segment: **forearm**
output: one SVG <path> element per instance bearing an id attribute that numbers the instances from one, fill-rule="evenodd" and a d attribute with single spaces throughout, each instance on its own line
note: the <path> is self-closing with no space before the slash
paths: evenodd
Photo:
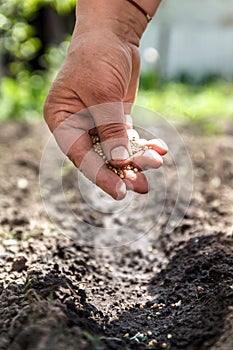
<path id="1" fill-rule="evenodd" d="M 138 46 L 142 35 L 146 28 L 148 23 L 146 16 L 135 6 L 127 0 L 78 0 L 76 11 L 76 31 L 103 30 L 111 31 L 126 40 Z M 152 16 L 154 15 L 161 1 L 162 0 L 134 0 L 137 4 L 143 8 L 145 12 Z"/>

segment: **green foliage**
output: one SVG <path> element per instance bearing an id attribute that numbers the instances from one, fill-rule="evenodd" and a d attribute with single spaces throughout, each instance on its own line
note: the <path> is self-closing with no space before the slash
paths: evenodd
<path id="1" fill-rule="evenodd" d="M 233 101 L 232 97 L 233 93 L 233 82 L 221 80 L 217 80 L 199 84 L 194 84 L 170 81 L 158 83 L 154 89 L 146 90 L 140 88 L 136 102 L 140 106 L 146 107 L 163 115 L 167 118 L 180 121 L 183 123 L 191 123 L 201 128 L 208 133 L 212 133 L 220 130 L 224 121 L 229 120 L 233 120 Z"/>
<path id="2" fill-rule="evenodd" d="M 34 19 L 37 18 L 39 9 L 44 6 L 49 5 L 55 8 L 59 14 L 65 14 L 74 9 L 76 0 L 68 0 L 64 1 L 58 0 L 9 0 L 0 2 L 0 58 L 4 64 L 4 72 L 0 71 L 0 75 L 3 75 L 0 85 L 0 120 L 5 120 L 9 118 L 13 118 L 18 119 L 23 117 L 32 119 L 42 113 L 43 102 L 47 93 L 48 88 L 55 76 L 56 72 L 64 59 L 68 41 L 65 41 L 57 47 L 53 46 L 47 49 L 45 47 L 41 52 L 42 43 L 35 26 L 32 25 Z M 36 58 L 41 68 L 34 71 L 31 61 Z"/>
<path id="3" fill-rule="evenodd" d="M 64 14 L 69 12 L 74 8 L 76 1 L 72 0 L 60 1 L 62 0 L 8 0 L 0 3 L 0 37 L 1 35 L 0 46 L 1 52 L 10 53 L 13 57 L 24 60 L 33 58 L 41 47 L 41 41 L 36 35 L 35 28 L 30 23 L 31 20 L 36 17 L 37 12 L 42 6 L 49 5 L 53 6 L 57 10 L 59 14 Z"/>
<path id="4" fill-rule="evenodd" d="M 22 118 L 30 120 L 40 117 L 42 114 L 43 105 L 49 88 L 56 75 L 57 71 L 63 62 L 68 46 L 69 40 L 63 42 L 57 47 L 51 46 L 41 58 L 41 64 L 48 68 L 44 71 L 35 71 L 31 72 L 23 67 L 19 64 L 16 64 L 10 68 L 16 72 L 15 77 L 4 77 L 1 82 L 0 87 L 0 122 L 9 119 L 22 119 Z"/>
<path id="5" fill-rule="evenodd" d="M 42 7 L 50 5 L 60 14 L 70 13 L 74 8 L 76 0 L 10 0 L 0 1 L 0 59 L 4 57 L 5 71 L 0 73 L 2 77 L 0 85 L 0 120 L 25 118 L 30 119 L 41 116 L 44 99 L 53 80 L 64 59 L 69 41 L 69 37 L 58 46 L 51 46 L 42 50 L 42 43 L 33 21 L 37 18 L 38 12 Z M 199 84 L 192 83 L 189 78 L 184 77 L 178 82 L 170 82 L 162 81 L 160 77 L 151 72 L 142 75 L 140 81 L 140 87 L 136 103 L 162 114 L 167 118 L 188 122 L 202 127 L 208 132 L 217 131 L 221 125 L 222 120 L 233 119 L 233 83 L 217 79 Z M 30 63 L 35 57 L 41 68 L 34 71 Z"/>

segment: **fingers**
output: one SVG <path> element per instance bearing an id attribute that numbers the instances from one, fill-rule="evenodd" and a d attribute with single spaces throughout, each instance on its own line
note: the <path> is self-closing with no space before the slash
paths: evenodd
<path id="1" fill-rule="evenodd" d="M 137 139 L 137 143 L 141 146 L 146 146 L 152 149 L 157 152 L 161 155 L 165 155 L 168 151 L 168 147 L 164 141 L 160 139 L 153 139 L 149 140 L 143 139 Z"/>
<path id="2" fill-rule="evenodd" d="M 148 193 L 149 189 L 149 185 L 146 177 L 144 174 L 139 172 L 137 173 L 131 170 L 125 170 L 124 173 L 124 177 L 125 175 L 124 181 L 126 185 L 127 190 L 131 190 L 138 193 L 143 194 Z"/>
<path id="3" fill-rule="evenodd" d="M 107 160 L 119 162 L 120 166 L 121 162 L 129 158 L 131 152 L 129 140 L 126 129 L 127 128 L 126 119 L 124 113 L 123 103 L 119 102 L 112 103 L 106 103 L 101 105 L 90 107 L 89 110 L 92 116 L 100 138 L 103 150 Z M 116 166 L 116 163 L 112 164 Z"/>
<path id="4" fill-rule="evenodd" d="M 79 170 L 91 181 L 115 199 L 119 200 L 124 198 L 126 194 L 126 185 L 118 176 L 108 169 L 102 158 L 93 150 L 91 141 L 87 132 L 81 135 L 71 147 L 68 153 L 68 156 Z"/>
<path id="5" fill-rule="evenodd" d="M 134 154 L 131 158 L 131 160 L 135 167 L 139 168 L 141 170 L 156 169 L 163 165 L 163 160 L 161 156 L 155 151 L 151 149 L 146 150 L 140 151 Z"/>

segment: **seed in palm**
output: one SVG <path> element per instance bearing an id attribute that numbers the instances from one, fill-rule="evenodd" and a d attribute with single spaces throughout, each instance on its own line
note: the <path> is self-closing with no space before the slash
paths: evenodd
<path id="1" fill-rule="evenodd" d="M 94 151 L 102 157 L 105 162 L 105 163 L 109 169 L 119 176 L 120 178 L 124 179 L 124 171 L 127 170 L 131 170 L 135 172 L 133 173 L 137 173 L 141 170 L 140 169 L 131 164 L 124 166 L 120 168 L 116 168 L 112 166 L 111 165 L 104 154 L 100 141 L 98 134 L 93 136 L 91 136 L 92 141 L 93 145 Z M 130 140 L 131 151 L 132 149 L 132 155 L 136 154 L 137 152 L 152 148 L 152 147 L 138 145 L 134 137 Z"/>

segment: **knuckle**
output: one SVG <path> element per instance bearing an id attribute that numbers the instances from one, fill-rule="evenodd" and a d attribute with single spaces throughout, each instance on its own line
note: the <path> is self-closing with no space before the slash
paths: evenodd
<path id="1" fill-rule="evenodd" d="M 107 139 L 123 138 L 127 138 L 127 134 L 125 130 L 124 125 L 120 123 L 110 123 L 110 124 L 99 126 L 98 130 L 101 136 L 102 141 L 109 140 Z"/>

